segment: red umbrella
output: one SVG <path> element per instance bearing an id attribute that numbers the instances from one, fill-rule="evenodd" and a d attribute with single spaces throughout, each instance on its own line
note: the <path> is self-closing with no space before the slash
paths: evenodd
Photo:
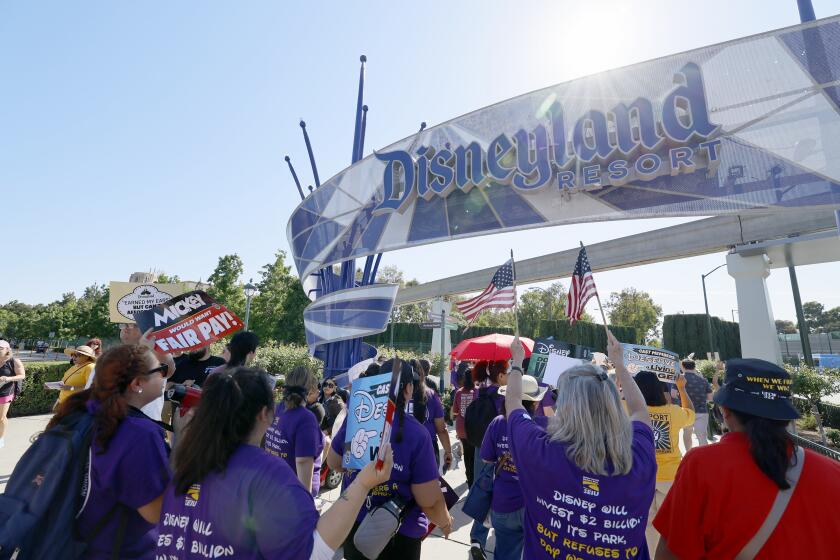
<path id="1" fill-rule="evenodd" d="M 495 333 L 479 337 L 462 340 L 451 352 L 451 356 L 456 359 L 473 361 L 484 360 L 506 360 L 511 358 L 510 347 L 515 336 Z M 534 344 L 532 339 L 524 337 L 520 337 L 520 341 L 525 349 L 525 357 L 531 356 Z"/>

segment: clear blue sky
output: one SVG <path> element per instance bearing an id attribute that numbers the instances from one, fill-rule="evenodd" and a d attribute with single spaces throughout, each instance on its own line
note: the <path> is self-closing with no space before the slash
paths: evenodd
<path id="1" fill-rule="evenodd" d="M 297 119 L 307 120 L 322 180 L 350 163 L 359 53 L 369 57 L 365 100 L 370 106 L 365 153 L 413 133 L 423 119 L 433 125 L 500 100 L 586 74 L 798 23 L 796 0 L 616 1 L 525 2 L 475 1 L 285 3 L 277 2 L 3 2 L 0 8 L 0 222 L 6 249 L 0 284 L 0 301 L 47 302 L 91 284 L 126 279 L 131 272 L 154 268 L 189 279 L 207 278 L 221 254 L 238 252 L 250 277 L 281 248 L 286 249 L 285 222 L 299 199 L 282 157 L 289 153 L 306 185 L 312 181 Z M 402 267 L 408 277 L 426 281 L 502 262 L 510 245 L 521 259 L 679 222 L 660 220 L 570 226 L 480 238 L 386 254 L 382 263 Z M 724 261 L 721 254 L 596 275 L 601 294 L 631 286 L 649 291 L 667 313 L 703 311 L 699 275 Z M 802 298 L 839 306 L 840 263 L 799 268 Z M 708 280 L 713 313 L 726 318 L 736 306 L 734 283 L 722 269 Z M 775 272 L 769 282 L 777 318 L 794 318 L 787 273 Z M 840 13 L 840 0 L 813 0 L 818 18 Z"/>

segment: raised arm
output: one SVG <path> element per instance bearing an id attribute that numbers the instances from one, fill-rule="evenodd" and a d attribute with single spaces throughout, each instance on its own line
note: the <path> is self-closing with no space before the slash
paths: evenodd
<path id="1" fill-rule="evenodd" d="M 627 406 L 629 417 L 634 421 L 638 421 L 650 425 L 650 419 L 644 398 L 633 378 L 624 365 L 624 358 L 622 345 L 608 329 L 607 336 L 608 340 L 607 347 L 609 360 L 614 364 L 616 372 L 616 380 L 621 390 Z"/>
<path id="2" fill-rule="evenodd" d="M 683 408 L 695 411 L 694 405 L 686 391 L 686 379 L 685 374 L 681 372 L 678 376 L 675 383 L 677 387 Z"/>
<path id="3" fill-rule="evenodd" d="M 514 338 L 510 348 L 511 352 L 511 369 L 508 375 L 506 390 L 505 403 L 506 416 L 509 417 L 515 410 L 524 409 L 522 402 L 522 363 L 524 359 L 524 349 L 517 334 Z"/>

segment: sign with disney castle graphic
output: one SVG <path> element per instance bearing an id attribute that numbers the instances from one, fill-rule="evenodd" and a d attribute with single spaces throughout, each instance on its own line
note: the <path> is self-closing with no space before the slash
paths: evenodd
<path id="1" fill-rule="evenodd" d="M 834 17 L 604 72 L 519 96 L 424 130 L 380 150 L 334 176 L 306 198 L 293 213 L 286 230 L 301 278 L 327 265 L 356 257 L 452 239 L 577 222 L 670 216 L 699 216 L 840 206 L 840 40 L 840 17 Z"/>

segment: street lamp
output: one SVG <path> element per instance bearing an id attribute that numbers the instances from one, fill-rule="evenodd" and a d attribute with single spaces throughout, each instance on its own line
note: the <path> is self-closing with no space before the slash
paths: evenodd
<path id="1" fill-rule="evenodd" d="M 705 310 L 707 322 L 707 328 L 710 351 L 714 354 L 714 344 L 711 320 L 709 311 L 706 288 L 705 282 L 705 278 L 709 276 L 714 272 L 727 265 L 724 263 L 715 268 L 709 272 L 701 275 L 701 279 L 703 287 Z"/>
<path id="2" fill-rule="evenodd" d="M 731 310 L 732 316 L 732 321 L 733 323 L 736 322 L 735 317 L 735 313 L 737 313 L 740 311 L 737 309 L 733 309 Z"/>
<path id="3" fill-rule="evenodd" d="M 256 294 L 257 288 L 256 286 L 252 284 L 253 279 L 249 279 L 249 281 L 244 287 L 244 291 L 246 298 L 246 305 L 245 328 L 246 331 L 249 327 L 250 313 L 251 298 Z"/>

